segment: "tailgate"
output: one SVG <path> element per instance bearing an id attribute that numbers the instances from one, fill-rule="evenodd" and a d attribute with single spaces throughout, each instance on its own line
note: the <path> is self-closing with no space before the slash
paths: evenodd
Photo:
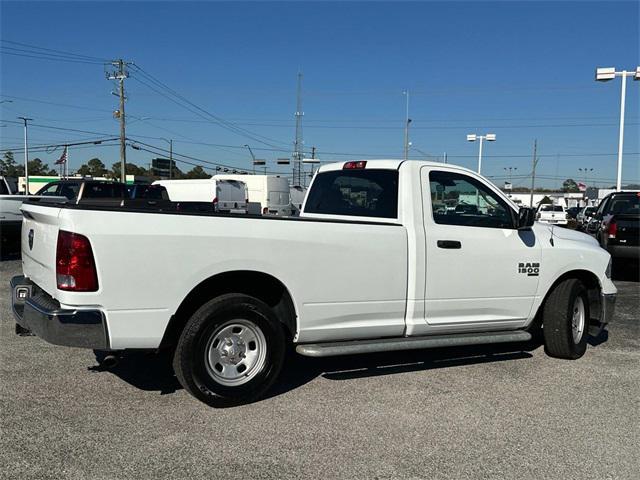
<path id="1" fill-rule="evenodd" d="M 23 274 L 52 296 L 54 296 L 57 287 L 55 269 L 58 228 L 58 218 L 61 208 L 27 204 L 23 204 L 22 209 L 24 217 L 22 227 L 21 242 Z"/>
<path id="2" fill-rule="evenodd" d="M 614 216 L 614 219 L 617 224 L 617 229 L 616 240 L 620 243 L 624 245 L 636 246 L 640 245 L 640 215 L 628 214 L 619 214 Z"/>

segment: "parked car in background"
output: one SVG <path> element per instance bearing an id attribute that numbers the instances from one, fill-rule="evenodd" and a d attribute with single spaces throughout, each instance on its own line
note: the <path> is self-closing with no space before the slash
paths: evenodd
<path id="1" fill-rule="evenodd" d="M 225 174 L 219 174 L 212 177 L 216 179 L 241 181 L 246 184 L 248 192 L 248 201 L 252 203 L 260 203 L 263 215 L 268 215 L 290 216 L 292 212 L 291 206 L 289 182 L 286 178 L 275 175 L 247 175 Z"/>
<path id="2" fill-rule="evenodd" d="M 598 207 L 592 206 L 590 207 L 583 207 L 577 215 L 576 218 L 577 224 L 577 228 L 584 230 L 591 219 L 596 212 Z"/>
<path id="3" fill-rule="evenodd" d="M 160 185 L 166 188 L 169 197 L 172 202 L 212 202 L 215 211 L 225 213 L 247 213 L 247 206 L 248 200 L 247 185 L 243 182 L 232 180 L 211 178 L 208 179 L 159 180 L 152 183 L 154 185 Z"/>
<path id="4" fill-rule="evenodd" d="M 582 210 L 582 207 L 571 207 L 566 210 L 568 218 L 569 219 L 575 219 L 577 218 L 577 214 Z"/>
<path id="5" fill-rule="evenodd" d="M 567 214 L 564 207 L 560 205 L 543 204 L 538 207 L 536 218 L 539 222 L 553 224 L 563 225 L 567 225 L 568 221 Z"/>
<path id="6" fill-rule="evenodd" d="M 127 189 L 130 199 L 169 200 L 170 200 L 167 190 L 164 186 L 155 184 L 150 185 L 148 184 L 136 184 L 132 185 L 128 185 Z"/>
<path id="7" fill-rule="evenodd" d="M 0 240 L 2 249 L 14 250 L 20 238 L 20 231 L 23 219 L 23 215 L 20 209 L 23 203 L 27 198 L 34 201 L 42 200 L 51 201 L 64 201 L 65 197 L 44 197 L 37 195 L 32 195 L 28 196 L 18 192 L 18 183 L 16 178 L 0 176 Z"/>
<path id="8" fill-rule="evenodd" d="M 306 195 L 307 189 L 301 186 L 290 186 L 290 199 L 292 210 L 291 216 L 292 215 L 296 216 L 300 214 L 302 207 L 303 202 Z"/>
<path id="9" fill-rule="evenodd" d="M 575 360 L 585 353 L 589 334 L 598 335 L 612 316 L 617 289 L 610 278 L 610 256 L 588 235 L 566 229 L 553 229 L 534 221 L 535 210 L 517 206 L 491 182 L 471 170 L 443 163 L 375 159 L 323 165 L 313 179 L 299 218 L 289 217 L 147 212 L 116 206 L 24 204 L 22 275 L 12 278 L 12 305 L 18 325 L 55 344 L 111 351 L 112 356 L 125 349 L 167 350 L 172 356 L 176 377 L 188 392 L 209 405 L 222 406 L 245 403 L 263 395 L 279 375 L 291 346 L 301 355 L 317 357 L 531 340 L 533 331 L 542 334 L 548 355 Z"/>
<path id="10" fill-rule="evenodd" d="M 94 180 L 90 178 L 84 178 L 82 179 L 66 179 L 48 183 L 38 191 L 36 195 L 47 197 L 62 197 L 66 198 L 68 202 L 77 204 L 89 202 L 106 203 L 119 202 L 130 197 L 126 185 L 120 182 L 105 180 Z"/>
<path id="11" fill-rule="evenodd" d="M 0 176 L 0 195 L 12 195 L 17 194 L 18 188 L 17 179 L 10 177 Z"/>
<path id="12" fill-rule="evenodd" d="M 605 249 L 615 258 L 628 258 L 638 260 L 640 256 L 640 191 L 623 191 L 609 194 L 602 201 L 589 224 L 589 231 L 593 233 L 601 246 Z"/>

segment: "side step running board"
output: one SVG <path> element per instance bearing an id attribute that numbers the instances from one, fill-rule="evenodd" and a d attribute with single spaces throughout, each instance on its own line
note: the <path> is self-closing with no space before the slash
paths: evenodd
<path id="1" fill-rule="evenodd" d="M 296 346 L 297 353 L 311 357 L 323 357 L 391 351 L 474 345 L 529 341 L 532 337 L 530 333 L 521 330 L 508 331 L 438 335 L 415 337 L 399 337 L 368 340 L 361 340 L 308 344 L 301 344 Z"/>

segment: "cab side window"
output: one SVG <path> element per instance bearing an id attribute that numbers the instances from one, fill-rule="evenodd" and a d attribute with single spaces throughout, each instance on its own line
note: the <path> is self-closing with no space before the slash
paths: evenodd
<path id="1" fill-rule="evenodd" d="M 43 188 L 37 192 L 37 195 L 48 196 L 56 196 L 58 195 L 59 183 L 51 183 L 46 185 Z"/>
<path id="2" fill-rule="evenodd" d="M 434 221 L 439 224 L 493 228 L 515 228 L 515 214 L 505 201 L 476 179 L 463 174 L 443 171 L 430 171 L 429 177 L 432 212 Z"/>

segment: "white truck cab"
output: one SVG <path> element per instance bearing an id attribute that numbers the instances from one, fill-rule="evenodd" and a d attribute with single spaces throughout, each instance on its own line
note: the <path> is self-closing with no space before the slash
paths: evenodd
<path id="1" fill-rule="evenodd" d="M 176 374 L 185 389 L 209 405 L 218 406 L 245 402 L 260 396 L 276 381 L 289 343 L 303 356 L 326 356 L 465 345 L 527 341 L 541 331 L 547 353 L 558 358 L 577 359 L 586 352 L 588 335 L 598 335 L 613 316 L 616 289 L 610 278 L 610 255 L 588 235 L 534 221 L 535 210 L 518 207 L 490 182 L 474 172 L 451 164 L 389 160 L 366 160 L 322 165 L 311 183 L 299 218 L 257 217 L 209 214 L 149 212 L 77 205 L 50 206 L 26 204 L 22 235 L 23 275 L 12 279 L 17 323 L 53 343 L 119 352 L 126 349 L 170 349 Z"/>

